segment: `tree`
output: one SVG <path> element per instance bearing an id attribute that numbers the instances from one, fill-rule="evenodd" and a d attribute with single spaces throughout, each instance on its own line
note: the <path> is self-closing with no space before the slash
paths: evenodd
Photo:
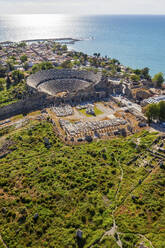
<path id="1" fill-rule="evenodd" d="M 158 105 L 159 107 L 159 120 L 164 121 L 165 119 L 165 101 L 160 101 Z"/>
<path id="2" fill-rule="evenodd" d="M 145 113 L 146 118 L 147 116 L 148 122 L 149 123 L 151 123 L 154 119 L 158 119 L 159 117 L 159 108 L 158 104 L 152 103 L 154 104 L 147 105 L 144 111 Z"/>
<path id="3" fill-rule="evenodd" d="M 15 82 L 16 83 L 22 82 L 21 81 L 23 78 L 24 80 L 24 73 L 23 72 L 18 70 L 14 70 L 12 73 L 12 78 Z"/>
<path id="4" fill-rule="evenodd" d="M 27 42 L 22 42 L 17 45 L 17 46 L 23 48 L 27 46 L 26 43 Z"/>
<path id="5" fill-rule="evenodd" d="M 32 69 L 32 73 L 35 73 L 41 70 L 47 70 L 55 68 L 54 67 L 52 63 L 50 62 L 41 62 L 43 63 L 33 65 Z"/>
<path id="6" fill-rule="evenodd" d="M 141 75 L 141 70 L 140 69 L 136 69 L 132 71 L 137 75 Z"/>
<path id="7" fill-rule="evenodd" d="M 52 48 L 53 52 L 55 52 L 61 50 L 61 44 L 59 43 L 55 43 L 53 49 Z"/>
<path id="8" fill-rule="evenodd" d="M 141 74 L 142 78 L 146 79 L 147 80 L 151 80 L 151 76 L 149 74 L 149 69 L 150 68 L 146 67 L 141 70 Z"/>
<path id="9" fill-rule="evenodd" d="M 28 70 L 29 66 L 29 65 L 26 61 L 23 66 L 23 67 L 25 70 L 26 72 Z"/>
<path id="10" fill-rule="evenodd" d="M 7 76 L 6 83 L 6 89 L 9 89 L 11 85 L 11 81 L 9 76 Z"/>
<path id="11" fill-rule="evenodd" d="M 71 61 L 68 60 L 64 61 L 62 64 L 61 62 L 61 67 L 66 68 L 72 68 L 72 64 Z"/>
<path id="12" fill-rule="evenodd" d="M 75 60 L 74 63 L 74 65 L 80 66 L 80 61 L 79 60 Z"/>
<path id="13" fill-rule="evenodd" d="M 6 76 L 6 71 L 7 71 L 5 67 L 3 67 L 0 63 L 0 78 L 2 78 Z"/>
<path id="14" fill-rule="evenodd" d="M 4 90 L 4 87 L 6 83 L 6 80 L 4 78 L 0 78 L 0 91 Z"/>
<path id="15" fill-rule="evenodd" d="M 119 67 L 117 67 L 116 70 L 117 72 L 121 72 L 121 68 Z"/>
<path id="16" fill-rule="evenodd" d="M 63 51 L 67 51 L 67 45 L 63 45 L 62 48 Z"/>
<path id="17" fill-rule="evenodd" d="M 154 120 L 164 121 L 165 119 L 165 101 L 161 101 L 158 103 L 154 103 L 146 106 L 145 110 L 144 108 L 145 115 L 147 118 L 149 123 L 150 123 Z"/>
<path id="18" fill-rule="evenodd" d="M 94 53 L 93 56 L 99 58 L 101 54 L 99 53 Z"/>
<path id="19" fill-rule="evenodd" d="M 26 62 L 28 58 L 26 54 L 25 54 L 21 56 L 20 59 L 22 63 L 25 63 Z"/>
<path id="20" fill-rule="evenodd" d="M 116 65 L 120 65 L 120 64 L 119 60 L 113 58 L 111 61 L 111 63 L 115 64 Z"/>
<path id="21" fill-rule="evenodd" d="M 10 71 L 14 70 L 14 65 L 12 60 L 8 60 L 7 63 L 7 64 L 9 71 Z"/>
<path id="22" fill-rule="evenodd" d="M 140 76 L 136 74 L 132 74 L 134 75 L 131 75 L 130 79 L 134 82 L 136 82 L 140 81 Z"/>
<path id="23" fill-rule="evenodd" d="M 160 72 L 156 74 L 155 75 L 152 80 L 156 85 L 158 88 L 161 88 L 164 81 L 163 73 Z"/>
<path id="24" fill-rule="evenodd" d="M 10 56 L 9 59 L 14 63 L 16 61 L 16 57 L 13 55 L 14 56 Z"/>

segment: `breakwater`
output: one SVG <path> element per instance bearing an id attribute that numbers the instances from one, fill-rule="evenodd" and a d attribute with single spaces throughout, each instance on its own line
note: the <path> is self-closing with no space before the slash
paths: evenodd
<path id="1" fill-rule="evenodd" d="M 25 42 L 26 43 L 41 42 L 51 41 L 53 42 L 57 42 L 65 44 L 75 44 L 73 43 L 83 40 L 81 39 L 76 39 L 72 38 L 68 37 L 70 38 L 55 38 L 39 39 L 34 39 L 22 40 L 18 42 L 10 41 L 6 41 L 0 42 L 0 45 L 11 45 L 13 44 Z"/>

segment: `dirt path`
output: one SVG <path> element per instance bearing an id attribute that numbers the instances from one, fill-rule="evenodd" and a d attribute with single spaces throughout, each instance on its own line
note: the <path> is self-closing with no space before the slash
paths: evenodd
<path id="1" fill-rule="evenodd" d="M 120 238 L 120 234 L 117 230 L 118 226 L 117 228 L 116 222 L 114 217 L 114 213 L 116 209 L 112 211 L 114 212 L 112 214 L 113 220 L 113 224 L 112 228 L 108 231 L 105 232 L 100 240 L 101 242 L 105 236 L 110 236 L 114 237 L 114 238 L 116 241 L 117 245 L 121 248 L 123 248 L 122 242 Z"/>
<path id="2" fill-rule="evenodd" d="M 8 248 L 4 241 L 3 240 L 1 234 L 0 235 L 0 241 L 2 242 L 4 247 L 7 248 Z"/>
<path id="3" fill-rule="evenodd" d="M 150 244 L 151 248 L 155 248 L 152 244 L 152 242 L 143 235 L 141 234 L 137 234 L 144 239 Z"/>
<path id="4" fill-rule="evenodd" d="M 116 224 L 115 217 L 114 215 L 116 210 L 117 210 L 119 206 L 121 206 L 130 195 L 139 185 L 139 183 L 133 187 L 134 188 L 130 191 L 128 193 L 122 202 L 118 205 L 117 206 L 117 202 L 118 194 L 119 194 L 122 183 L 123 178 L 124 174 L 123 168 L 122 167 L 119 161 L 116 158 L 116 162 L 118 163 L 120 170 L 121 173 L 120 180 L 115 196 L 116 205 L 113 211 L 112 210 L 113 225 L 110 230 L 106 231 L 102 236 L 97 242 L 98 245 L 101 242 L 105 236 L 112 236 L 116 241 L 116 245 L 117 243 L 118 247 L 123 248 L 122 242 L 119 235 L 123 234 L 125 233 L 118 232 L 118 228 Z M 152 242 L 143 235 L 139 233 L 136 234 L 136 235 L 144 239 L 150 244 L 151 248 L 155 248 L 152 244 Z M 152 172 L 151 173 L 147 173 L 144 178 L 143 177 L 142 183 L 149 177 Z M 89 247 L 92 248 L 93 246 L 93 245 Z"/>
<path id="5" fill-rule="evenodd" d="M 105 236 L 113 236 L 115 238 L 117 245 L 121 248 L 123 247 L 122 242 L 120 238 L 120 234 L 117 230 L 118 227 L 117 227 L 115 219 L 114 214 L 118 207 L 117 208 L 117 203 L 115 207 L 115 208 L 112 212 L 113 224 L 112 228 L 104 233 L 100 241 L 102 241 Z M 119 161 L 116 160 L 116 161 L 119 165 L 119 166 L 121 173 L 119 184 L 115 195 L 115 201 L 116 201 L 120 190 L 124 174 L 123 170 Z"/>
<path id="6" fill-rule="evenodd" d="M 120 234 L 117 229 L 119 228 L 117 227 L 115 219 L 114 214 L 118 207 L 116 203 L 116 205 L 113 211 L 112 210 L 113 225 L 110 230 L 106 231 L 98 241 L 97 243 L 101 242 L 105 236 L 111 236 L 115 239 L 116 243 L 119 246 L 117 247 L 123 248 L 122 242 L 120 238 Z M 120 190 L 123 178 L 124 173 L 122 168 L 120 162 L 116 160 L 116 161 L 119 165 L 120 170 L 121 174 L 120 178 L 119 181 L 120 179 L 118 186 L 115 196 L 115 201 L 116 201 Z M 94 246 L 92 245 L 90 248 L 91 248 Z"/>

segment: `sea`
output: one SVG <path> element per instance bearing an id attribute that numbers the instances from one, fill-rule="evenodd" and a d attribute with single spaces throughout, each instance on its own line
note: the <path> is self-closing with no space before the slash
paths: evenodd
<path id="1" fill-rule="evenodd" d="M 140 69 L 146 67 L 150 68 L 151 75 L 162 71 L 165 75 L 165 16 L 135 15 L 124 15 L 84 16 L 74 16 L 58 14 L 52 15 L 45 15 L 37 14 L 35 15 L 18 15 L 0 16 L 0 41 L 17 41 L 29 39 L 58 38 L 76 38 L 81 40 L 73 45 L 69 45 L 69 48 L 74 50 L 81 51 L 90 55 L 94 53 L 99 53 L 103 56 L 107 56 L 111 58 L 116 58 L 124 65 L 134 68 L 138 68 Z"/>

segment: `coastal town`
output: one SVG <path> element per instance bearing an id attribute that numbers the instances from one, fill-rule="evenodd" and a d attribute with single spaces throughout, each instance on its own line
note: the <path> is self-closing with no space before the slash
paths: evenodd
<path id="1" fill-rule="evenodd" d="M 34 43 L 28 42 L 28 44 L 25 43 L 27 42 L 21 42 L 20 44 L 14 43 L 1 43 L 0 47 L 4 48 L 0 50 L 0 53 L 1 63 L 3 66 L 7 66 L 7 62 L 11 59 L 12 60 L 14 60 L 14 69 L 18 69 L 22 71 L 26 71 L 25 70 L 30 68 L 34 65 L 43 62 L 48 61 L 52 63 L 53 65 L 57 66 L 66 61 L 70 59 L 71 59 L 65 51 L 67 50 L 66 45 L 60 46 L 62 53 L 58 48 L 58 42 L 57 44 L 57 48 L 58 52 L 59 53 L 55 52 L 55 43 L 52 41 L 48 41 L 44 42 L 40 42 Z M 27 57 L 21 60 L 22 56 L 26 55 Z"/>
<path id="2" fill-rule="evenodd" d="M 23 114 L 27 114 L 35 111 L 41 111 L 39 115 L 48 119 L 52 122 L 59 137 L 66 142 L 76 142 L 89 141 L 100 138 L 111 138 L 118 135 L 126 136 L 135 133 L 141 129 L 149 129 L 164 132 L 163 112 L 161 119 L 163 121 L 157 121 L 158 117 L 146 110 L 147 106 L 151 104 L 158 104 L 165 101 L 165 89 L 162 78 L 162 74 L 158 73 L 152 80 L 147 67 L 143 69 L 134 69 L 121 65 L 119 61 L 96 53 L 91 56 L 73 50 L 69 50 L 67 46 L 68 42 L 77 42 L 73 39 L 68 41 L 64 40 L 60 41 L 49 40 L 39 41 L 23 41 L 18 43 L 4 42 L 0 44 L 0 82 L 1 86 L 0 97 L 0 126 L 9 125 L 14 124 L 11 117 Z M 6 96 L 9 91 L 11 96 Z M 46 98 L 43 103 L 43 97 Z M 38 118 L 38 112 L 37 113 L 36 118 Z"/>

